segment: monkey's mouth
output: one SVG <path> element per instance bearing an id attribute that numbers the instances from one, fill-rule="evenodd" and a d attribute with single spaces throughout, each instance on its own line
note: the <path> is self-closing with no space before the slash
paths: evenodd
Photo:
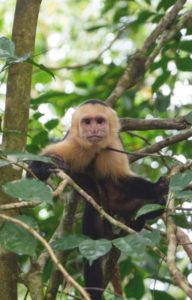
<path id="1" fill-rule="evenodd" d="M 92 142 L 93 143 L 97 143 L 101 141 L 103 137 L 98 135 L 93 135 L 88 137 L 88 141 Z"/>

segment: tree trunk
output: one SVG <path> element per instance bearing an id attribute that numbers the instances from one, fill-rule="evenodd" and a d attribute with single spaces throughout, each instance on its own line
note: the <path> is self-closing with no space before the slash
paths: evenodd
<path id="1" fill-rule="evenodd" d="M 11 66 L 9 70 L 7 86 L 6 103 L 3 134 L 3 150 L 14 151 L 22 151 L 25 149 L 27 134 L 27 129 L 29 110 L 31 84 L 32 70 L 32 65 L 25 63 L 19 63 Z M 26 54 L 33 54 L 35 42 L 35 38 L 37 22 L 41 1 L 42 0 L 17 0 L 13 28 L 12 38 L 16 48 L 16 53 L 18 56 L 22 56 Z M 0 300 L 17 300 L 17 266 L 16 257 L 14 254 L 6 252 L 4 249 L 0 249 Z M 6 167 L 1 169 L 1 173 L 0 184 L 20 178 L 22 172 L 15 170 L 11 167 Z M 12 202 L 13 200 L 1 191 L 0 194 L 0 204 Z"/>

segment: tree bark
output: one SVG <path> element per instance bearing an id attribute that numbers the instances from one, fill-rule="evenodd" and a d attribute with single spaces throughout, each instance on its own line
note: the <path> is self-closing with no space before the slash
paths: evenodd
<path id="1" fill-rule="evenodd" d="M 25 148 L 27 136 L 27 129 L 29 110 L 31 84 L 32 72 L 32 65 L 25 63 L 18 63 L 10 66 L 9 70 L 7 86 L 6 102 L 3 133 L 3 150 L 8 151 L 23 151 Z M 16 48 L 16 55 L 21 56 L 28 54 L 32 55 L 34 50 L 37 22 L 41 1 L 42 0 L 17 0 L 16 5 L 13 28 L 12 38 Z M 16 256 L 12 253 L 7 253 L 4 249 L 0 249 L 0 300 L 17 300 L 17 267 Z M 6 182 L 20 178 L 22 172 L 15 170 L 10 167 L 6 167 L 1 169 L 0 186 Z M 0 204 L 12 202 L 12 199 L 0 191 Z"/>

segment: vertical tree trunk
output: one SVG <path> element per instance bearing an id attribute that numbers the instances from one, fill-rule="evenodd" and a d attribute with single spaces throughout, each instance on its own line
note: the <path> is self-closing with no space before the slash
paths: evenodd
<path id="1" fill-rule="evenodd" d="M 32 70 L 32 65 L 25 63 L 18 63 L 20 64 L 15 64 L 10 67 L 8 76 L 6 102 L 4 123 L 3 146 L 3 150 L 22 151 L 25 149 L 27 134 L 27 129 L 29 110 L 31 84 Z M 27 54 L 33 54 L 35 42 L 35 38 L 37 22 L 41 1 L 42 0 L 17 0 L 13 28 L 12 38 L 16 47 L 16 55 L 21 56 Z M 16 257 L 14 254 L 6 252 L 4 249 L 0 249 L 0 300 L 17 300 L 17 266 Z M 1 169 L 1 173 L 0 184 L 20 178 L 22 172 L 14 170 L 10 167 Z M 1 191 L 0 192 L 0 204 L 10 202 L 13 200 Z"/>

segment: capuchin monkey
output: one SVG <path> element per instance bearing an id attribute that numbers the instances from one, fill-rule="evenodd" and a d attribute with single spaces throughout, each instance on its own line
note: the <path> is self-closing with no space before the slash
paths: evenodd
<path id="1" fill-rule="evenodd" d="M 119 120 L 115 111 L 100 100 L 88 100 L 79 106 L 79 107 L 73 114 L 71 127 L 63 141 L 48 146 L 42 151 L 42 155 L 53 157 L 54 164 L 46 163 L 38 161 L 33 161 L 29 166 L 33 173 L 41 180 L 46 180 L 56 167 L 62 169 L 69 175 L 101 205 L 107 213 L 113 216 L 117 216 L 124 220 L 125 223 L 136 231 L 140 231 L 144 226 L 146 220 L 153 219 L 161 215 L 164 209 L 161 209 L 141 216 L 135 219 L 136 212 L 145 204 L 150 203 L 165 205 L 165 201 L 163 196 L 167 191 L 167 182 L 162 178 L 155 183 L 149 181 L 134 174 L 130 167 L 127 154 L 114 151 L 111 151 L 115 149 L 123 151 L 123 146 L 119 136 L 120 126 Z M 116 237 L 110 224 L 100 216 L 98 212 L 88 203 L 86 203 L 83 219 L 83 233 L 93 239 L 107 238 L 110 239 Z M 95 260 L 91 266 L 85 258 L 84 265 L 84 273 L 85 287 L 90 295 L 92 300 L 103 300 L 102 295 L 105 288 L 101 267 L 101 259 Z"/>

